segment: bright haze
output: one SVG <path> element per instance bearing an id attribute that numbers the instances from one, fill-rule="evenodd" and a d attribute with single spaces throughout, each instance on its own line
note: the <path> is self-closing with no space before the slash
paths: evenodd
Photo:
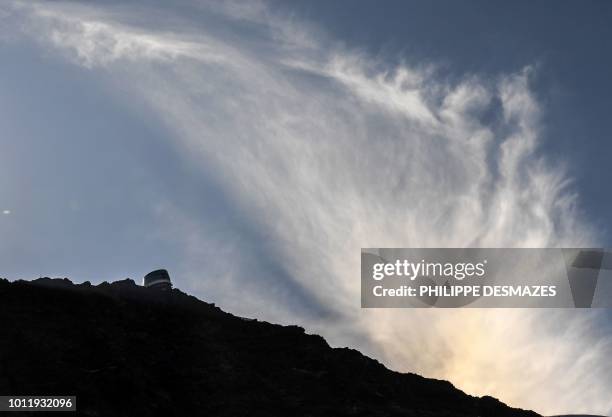
<path id="1" fill-rule="evenodd" d="M 603 131 L 608 120 L 593 117 L 609 107 L 599 91 L 610 91 L 610 82 L 591 89 L 562 76 L 579 70 L 593 81 L 602 74 L 584 72 L 597 52 L 576 63 L 558 57 L 566 50 L 527 30 L 517 14 L 499 15 L 479 2 L 462 2 L 467 10 L 434 13 L 419 3 L 391 4 L 387 14 L 375 5 L 332 3 L 335 7 L 285 3 L 247 2 L 51 2 L 4 2 L 0 6 L 0 253 L 1 275 L 11 279 L 56 276 L 96 282 L 141 276 L 157 267 L 169 268 L 178 287 L 236 314 L 283 323 L 296 323 L 327 338 L 331 345 L 354 347 L 395 369 L 448 380 L 471 395 L 494 395 L 505 402 L 545 414 L 612 414 L 612 339 L 605 311 L 533 310 L 360 310 L 359 259 L 361 247 L 508 247 L 601 246 L 611 241 L 601 209 L 612 205 L 601 189 L 606 183 L 601 162 L 612 156 Z M 576 2 L 559 9 L 546 33 L 563 17 L 562 39 L 573 30 L 593 40 L 611 39 L 604 23 L 611 10 L 608 3 Z M 592 110 L 585 110 L 584 94 L 596 94 Z M 457 37 L 443 48 L 442 29 Z M 599 53 L 611 51 L 609 40 Z M 597 65 L 610 66 L 603 55 Z M 354 25 L 365 25 L 357 37 Z"/>

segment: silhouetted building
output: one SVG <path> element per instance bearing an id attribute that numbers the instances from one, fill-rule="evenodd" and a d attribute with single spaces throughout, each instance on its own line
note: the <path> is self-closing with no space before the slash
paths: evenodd
<path id="1" fill-rule="evenodd" d="M 153 288 L 163 290 L 168 290 L 172 288 L 172 285 L 168 271 L 164 269 L 160 269 L 151 272 L 144 276 L 144 286 L 149 288 Z"/>

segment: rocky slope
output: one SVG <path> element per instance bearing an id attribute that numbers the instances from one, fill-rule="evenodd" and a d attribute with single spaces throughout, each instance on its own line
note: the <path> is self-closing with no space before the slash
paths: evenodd
<path id="1" fill-rule="evenodd" d="M 537 413 L 509 408 L 492 397 L 474 398 L 456 389 L 448 382 L 429 379 L 416 375 L 393 372 L 355 350 L 344 348 L 330 348 L 322 337 L 307 334 L 298 326 L 282 326 L 239 318 L 177 290 L 163 292 L 138 286 L 129 280 L 95 286 L 87 283 L 76 285 L 69 281 L 45 278 L 29 282 L 0 280 L 0 395 L 77 395 L 77 415 L 100 416 L 425 416 L 537 417 Z"/>

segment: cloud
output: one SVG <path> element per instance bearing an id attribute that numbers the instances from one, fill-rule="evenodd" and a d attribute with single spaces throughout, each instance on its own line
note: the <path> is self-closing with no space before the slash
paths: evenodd
<path id="1" fill-rule="evenodd" d="M 283 322 L 297 322 L 325 336 L 333 345 L 351 345 L 375 356 L 392 368 L 450 380 L 473 395 L 492 394 L 515 405 L 550 414 L 570 412 L 611 413 L 610 340 L 597 335 L 598 313 L 560 310 L 455 310 L 451 311 L 367 310 L 359 309 L 359 248 L 364 247 L 528 247 L 596 245 L 597 236 L 578 214 L 576 198 L 562 169 L 539 154 L 542 109 L 530 89 L 530 69 L 496 76 L 469 74 L 452 83 L 433 66 L 392 65 L 336 43 L 321 30 L 269 10 L 263 2 L 249 7 L 236 3 L 194 5 L 194 18 L 180 15 L 179 24 L 170 18 L 162 29 L 149 26 L 139 18 L 148 9 L 122 7 L 121 13 L 63 3 L 18 3 L 10 10 L 45 49 L 63 54 L 85 68 L 105 71 L 117 86 L 130 91 L 132 103 L 152 114 L 173 133 L 173 144 L 193 170 L 223 191 L 210 198 L 221 199 L 226 212 L 210 219 L 181 203 L 181 196 L 170 194 L 157 210 L 159 233 L 183 246 L 185 285 L 233 312 Z M 214 16 L 202 25 L 201 16 Z"/>

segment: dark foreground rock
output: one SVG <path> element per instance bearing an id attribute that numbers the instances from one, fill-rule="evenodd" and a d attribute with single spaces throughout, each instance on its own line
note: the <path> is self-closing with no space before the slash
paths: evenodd
<path id="1" fill-rule="evenodd" d="M 87 284 L 74 285 L 68 280 L 39 279 L 31 282 L 0 280 L 0 395 L 77 395 L 77 415 L 98 416 L 284 416 L 424 416 L 536 417 L 537 413 L 510 408 L 490 397 L 475 398 L 455 389 L 449 382 L 429 379 L 416 375 L 393 372 L 355 350 L 344 348 L 330 348 L 321 336 L 305 334 L 302 328 L 241 319 L 177 290 L 162 292 L 137 286 L 129 280 L 95 286 Z"/>

